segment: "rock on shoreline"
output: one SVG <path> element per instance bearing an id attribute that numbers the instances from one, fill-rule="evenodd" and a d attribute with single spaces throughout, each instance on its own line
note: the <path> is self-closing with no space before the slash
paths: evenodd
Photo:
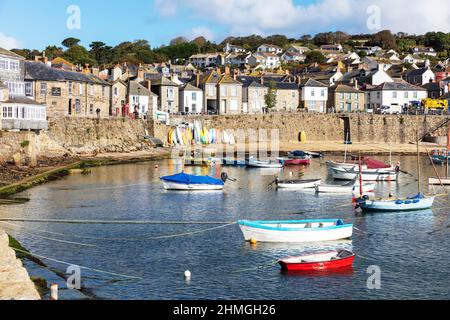
<path id="1" fill-rule="evenodd" d="M 9 247 L 9 239 L 6 233 L 0 229 L 0 300 L 41 300 L 40 296 L 34 284 L 31 280 L 27 271 L 23 266 L 21 260 L 17 258 L 14 250 Z"/>

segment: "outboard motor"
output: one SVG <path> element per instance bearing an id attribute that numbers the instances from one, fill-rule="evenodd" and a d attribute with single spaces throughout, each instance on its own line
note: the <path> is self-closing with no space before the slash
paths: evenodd
<path id="1" fill-rule="evenodd" d="M 228 181 L 229 179 L 229 177 L 227 173 L 225 172 L 224 171 L 221 175 L 221 179 L 224 183 Z"/>

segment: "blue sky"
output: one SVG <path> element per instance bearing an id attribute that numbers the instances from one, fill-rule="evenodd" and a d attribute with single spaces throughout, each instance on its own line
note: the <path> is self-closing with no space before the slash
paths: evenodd
<path id="1" fill-rule="evenodd" d="M 22 0 L 0 0 L 0 47 L 20 47 L 42 49 L 47 45 L 60 44 L 62 40 L 68 37 L 78 37 L 86 47 L 90 42 L 100 40 L 112 45 L 137 39 L 146 39 L 154 46 L 166 44 L 173 38 L 180 35 L 190 38 L 203 34 L 212 41 L 220 42 L 229 35 L 248 35 L 254 33 L 265 35 L 278 33 L 297 38 L 306 33 L 311 34 L 332 30 L 340 30 L 352 33 L 372 33 L 382 29 L 420 33 L 430 31 L 450 31 L 450 7 L 447 0 L 434 0 L 422 1 L 411 6 L 411 0 L 189 0 L 56 0 Z M 69 16 L 66 12 L 69 5 L 78 5 L 81 11 L 81 30 L 70 30 L 65 26 Z M 373 11 L 379 22 L 379 29 L 368 27 L 367 21 Z M 375 4 L 375 11 L 368 10 Z M 419 23 L 409 23 L 415 20 Z"/>

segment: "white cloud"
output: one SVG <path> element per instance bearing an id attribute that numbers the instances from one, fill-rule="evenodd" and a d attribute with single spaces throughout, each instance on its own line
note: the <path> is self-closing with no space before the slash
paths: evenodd
<path id="1" fill-rule="evenodd" d="M 6 35 L 0 32 L 0 47 L 10 50 L 11 49 L 17 49 L 22 48 L 22 42 L 21 42 L 14 38 Z"/>
<path id="2" fill-rule="evenodd" d="M 156 0 L 160 7 L 162 2 L 171 9 L 164 8 L 158 11 L 162 14 L 176 14 L 177 9 L 188 9 L 191 18 L 200 19 L 209 23 L 211 28 L 215 27 L 226 28 L 228 35 L 247 35 L 253 33 L 265 35 L 277 33 L 282 33 L 292 36 L 298 36 L 302 34 L 322 32 L 332 30 L 340 30 L 353 33 L 370 33 L 376 31 L 367 29 L 367 8 L 374 5 L 379 6 L 381 11 L 381 29 L 390 29 L 394 32 L 423 33 L 430 31 L 443 31 L 448 32 L 450 28 L 450 7 L 447 0 L 412 1 L 408 0 L 318 0 L 314 3 L 305 5 L 295 4 L 293 0 L 194 0 L 190 1 L 178 0 Z"/>
<path id="3" fill-rule="evenodd" d="M 155 1 L 154 5 L 156 10 L 162 15 L 168 17 L 175 16 L 177 12 L 178 1 L 164 0 L 155 0 Z"/>
<path id="4" fill-rule="evenodd" d="M 187 38 L 191 39 L 191 40 L 196 38 L 202 36 L 208 40 L 213 41 L 215 40 L 215 34 L 208 28 L 203 26 L 199 26 L 199 27 L 192 28 L 186 35 Z"/>

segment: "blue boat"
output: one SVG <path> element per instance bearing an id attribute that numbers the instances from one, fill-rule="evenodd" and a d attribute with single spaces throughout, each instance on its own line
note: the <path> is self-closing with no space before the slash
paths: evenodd
<path id="1" fill-rule="evenodd" d="M 222 179 L 218 179 L 208 176 L 200 176 L 190 175 L 183 172 L 182 173 L 170 176 L 162 177 L 160 178 L 163 183 L 164 189 L 169 190 L 181 190 L 185 191 L 204 190 L 223 190 L 225 183 L 228 179 L 228 176 L 224 173 L 222 175 Z"/>

